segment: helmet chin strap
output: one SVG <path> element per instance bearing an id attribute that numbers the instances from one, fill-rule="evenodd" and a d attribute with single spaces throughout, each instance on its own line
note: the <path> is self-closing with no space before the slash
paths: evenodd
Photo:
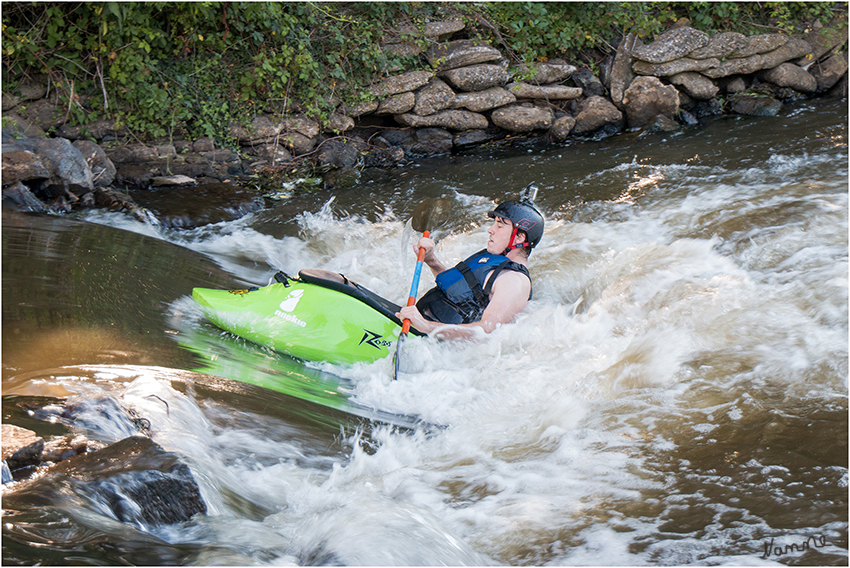
<path id="1" fill-rule="evenodd" d="M 514 226 L 510 240 L 508 245 L 502 254 L 503 256 L 508 254 L 512 250 L 518 248 L 528 247 L 530 245 L 525 242 L 521 244 L 514 244 L 515 239 L 518 232 L 518 227 Z"/>

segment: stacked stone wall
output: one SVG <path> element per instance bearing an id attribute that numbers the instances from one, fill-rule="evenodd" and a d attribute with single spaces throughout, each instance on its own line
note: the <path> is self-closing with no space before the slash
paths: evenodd
<path id="1" fill-rule="evenodd" d="M 807 97 L 847 95 L 847 18 L 843 15 L 801 37 L 775 33 L 748 36 L 732 32 L 710 35 L 680 24 L 647 43 L 629 33 L 595 71 L 560 59 L 532 65 L 513 66 L 497 47 L 451 38 L 464 32 L 462 22 L 436 22 L 426 26 L 429 50 L 409 44 L 386 44 L 387 51 L 418 55 L 425 70 L 396 69 L 367 88 L 373 100 L 353 107 L 340 106 L 323 125 L 303 114 L 257 114 L 248 126 L 232 124 L 225 136 L 237 142 L 240 149 L 216 148 L 213 139 L 175 140 L 160 144 L 116 143 L 129 138 L 129 132 L 107 120 L 80 127 L 65 123 L 66 110 L 38 83 L 24 85 L 13 93 L 3 93 L 3 195 L 25 206 L 62 195 L 64 209 L 95 204 L 126 205 L 125 195 L 103 191 L 112 184 L 125 188 L 191 184 L 200 179 L 235 180 L 264 168 L 291 164 L 295 159 L 311 159 L 332 169 L 394 166 L 420 156 L 455 152 L 490 142 L 529 136 L 555 144 L 576 137 L 601 137 L 638 129 L 669 130 L 691 125 L 708 116 L 729 113 L 764 116 L 781 112 L 784 102 Z M 59 157 L 38 152 L 50 145 L 15 142 L 21 138 L 41 138 L 48 129 L 75 144 L 58 147 Z M 357 177 L 325 176 L 329 185 Z M 35 197 L 26 193 L 36 185 Z"/>

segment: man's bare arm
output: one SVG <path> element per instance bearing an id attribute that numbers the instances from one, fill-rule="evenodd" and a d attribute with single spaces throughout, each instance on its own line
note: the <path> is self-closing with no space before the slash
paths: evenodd
<path id="1" fill-rule="evenodd" d="M 492 288 L 490 302 L 484 312 L 480 321 L 466 324 L 451 325 L 434 322 L 425 319 L 414 306 L 402 308 L 398 315 L 402 319 L 407 318 L 411 319 L 412 325 L 423 332 L 431 334 L 440 339 L 473 339 L 482 332 L 490 333 L 496 329 L 502 324 L 510 322 L 527 304 L 531 284 L 529 279 L 522 273 L 511 271 L 506 271 L 498 276 Z"/>

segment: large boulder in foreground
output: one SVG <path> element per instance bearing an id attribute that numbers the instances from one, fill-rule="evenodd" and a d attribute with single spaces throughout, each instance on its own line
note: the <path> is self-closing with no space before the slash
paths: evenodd
<path id="1" fill-rule="evenodd" d="M 207 511 L 197 483 L 188 467 L 174 454 L 165 451 L 147 437 L 133 436 L 99 450 L 78 455 L 50 467 L 38 478 L 24 481 L 4 494 L 4 509 L 21 511 L 47 507 L 65 510 L 66 514 L 76 514 L 76 501 L 81 500 L 94 504 L 91 508 L 118 521 L 142 528 L 188 521 L 194 515 Z"/>

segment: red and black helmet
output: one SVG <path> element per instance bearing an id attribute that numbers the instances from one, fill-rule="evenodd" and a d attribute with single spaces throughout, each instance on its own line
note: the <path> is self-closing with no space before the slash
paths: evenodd
<path id="1" fill-rule="evenodd" d="M 523 200 L 519 201 L 506 201 L 487 214 L 491 218 L 500 217 L 511 221 L 514 231 L 509 245 L 505 253 L 512 249 L 521 246 L 532 249 L 540 242 L 544 229 L 544 220 L 542 216 L 530 201 Z M 526 235 L 526 242 L 521 245 L 513 245 L 516 232 L 522 230 Z"/>

